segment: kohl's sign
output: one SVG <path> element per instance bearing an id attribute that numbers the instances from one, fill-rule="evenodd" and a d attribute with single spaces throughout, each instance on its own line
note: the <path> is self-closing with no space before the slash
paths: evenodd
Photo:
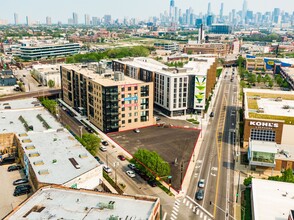
<path id="1" fill-rule="evenodd" d="M 278 128 L 279 126 L 279 124 L 278 123 L 264 122 L 254 121 L 250 121 L 250 126 L 266 127 L 273 128 Z"/>

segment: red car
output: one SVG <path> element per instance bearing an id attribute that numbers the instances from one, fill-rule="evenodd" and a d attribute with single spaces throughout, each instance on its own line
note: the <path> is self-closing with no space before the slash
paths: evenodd
<path id="1" fill-rule="evenodd" d="M 125 161 L 126 159 L 123 155 L 119 155 L 117 156 L 121 161 Z"/>

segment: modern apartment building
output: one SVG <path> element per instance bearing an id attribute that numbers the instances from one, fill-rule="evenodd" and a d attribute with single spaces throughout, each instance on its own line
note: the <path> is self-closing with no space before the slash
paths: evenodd
<path id="1" fill-rule="evenodd" d="M 192 59 L 181 68 L 169 67 L 150 58 L 129 58 L 113 60 L 113 71 L 121 71 L 130 77 L 147 82 L 154 82 L 154 103 L 156 108 L 165 114 L 171 116 L 177 116 L 197 112 L 202 112 L 205 108 L 206 100 L 209 96 L 216 80 L 216 68 L 217 64 L 215 58 L 190 58 Z"/>
<path id="2" fill-rule="evenodd" d="M 125 76 L 122 72 L 107 70 L 100 64 L 94 63 L 86 65 L 62 65 L 61 67 L 62 99 L 69 105 L 83 113 L 88 117 L 90 122 L 92 123 L 104 132 L 115 132 L 137 128 L 145 126 L 149 126 L 154 124 L 153 111 L 153 82 L 145 82 Z"/>
<path id="3" fill-rule="evenodd" d="M 31 60 L 44 58 L 57 57 L 71 55 L 79 53 L 80 49 L 80 45 L 77 43 L 55 43 L 57 44 L 51 43 L 52 44 L 35 43 L 25 42 L 24 44 L 23 42 L 19 49 L 19 57 L 25 60 Z"/>
<path id="4" fill-rule="evenodd" d="M 174 43 L 166 43 L 156 42 L 155 44 L 154 42 L 154 47 L 159 50 L 164 50 L 173 51 L 177 51 L 179 50 L 179 46 L 178 44 L 173 42 Z"/>

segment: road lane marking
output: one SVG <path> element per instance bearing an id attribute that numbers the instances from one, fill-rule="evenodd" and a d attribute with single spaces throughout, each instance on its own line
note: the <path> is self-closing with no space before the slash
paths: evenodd
<path id="1" fill-rule="evenodd" d="M 215 177 L 216 176 L 218 175 L 211 173 L 211 175 Z"/>
<path id="2" fill-rule="evenodd" d="M 204 217 L 204 220 L 208 219 L 207 218 L 206 214 Z"/>
<path id="3" fill-rule="evenodd" d="M 196 213 L 196 215 L 199 215 L 200 210 L 198 209 Z"/>
<path id="4" fill-rule="evenodd" d="M 165 212 L 163 217 L 162 220 L 165 220 L 167 215 L 167 212 Z"/>
<path id="5" fill-rule="evenodd" d="M 174 210 L 172 212 L 172 215 L 173 213 L 176 217 L 178 214 L 179 213 Z"/>
<path id="6" fill-rule="evenodd" d="M 172 220 L 176 220 L 178 218 L 171 217 L 170 219 Z"/>
<path id="7" fill-rule="evenodd" d="M 192 203 L 191 203 L 189 208 L 192 209 L 193 205 Z"/>
<path id="8" fill-rule="evenodd" d="M 177 215 L 176 217 L 172 212 L 171 217 L 174 217 L 172 218 L 177 219 Z"/>
<path id="9" fill-rule="evenodd" d="M 211 170 L 213 171 L 217 171 L 219 169 L 216 167 L 212 167 Z"/>
<path id="10" fill-rule="evenodd" d="M 203 216 L 203 212 L 200 213 L 200 218 L 204 217 Z"/>
<path id="11" fill-rule="evenodd" d="M 184 198 L 183 203 L 187 202 L 186 201 L 186 198 Z"/>
<path id="12" fill-rule="evenodd" d="M 187 201 L 186 204 L 187 207 L 190 203 L 190 201 Z"/>

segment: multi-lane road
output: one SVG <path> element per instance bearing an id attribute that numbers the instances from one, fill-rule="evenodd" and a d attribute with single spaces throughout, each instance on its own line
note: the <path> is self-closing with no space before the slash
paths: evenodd
<path id="1" fill-rule="evenodd" d="M 233 151 L 237 111 L 236 110 L 238 83 L 236 78 L 237 72 L 230 68 L 226 68 L 223 72 L 218 93 L 216 96 L 216 101 L 212 109 L 215 117 L 210 117 L 204 136 L 202 145 L 196 163 L 187 194 L 190 198 L 195 199 L 195 194 L 199 189 L 197 184 L 200 179 L 205 179 L 204 198 L 202 201 L 198 201 L 196 202 L 213 215 L 215 219 L 233 219 L 234 213 L 234 190 L 233 186 L 234 180 L 234 172 Z M 190 211 L 190 214 L 187 214 L 186 219 L 202 219 L 203 216 L 196 214 L 192 215 Z"/>

